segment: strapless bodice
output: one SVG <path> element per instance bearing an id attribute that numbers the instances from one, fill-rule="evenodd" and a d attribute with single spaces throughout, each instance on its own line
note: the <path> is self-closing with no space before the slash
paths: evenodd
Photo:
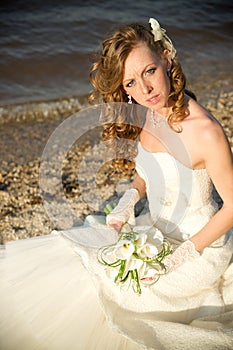
<path id="1" fill-rule="evenodd" d="M 136 169 L 139 175 L 144 179 L 146 186 L 150 212 L 153 221 L 156 225 L 160 229 L 171 238 L 178 241 L 186 239 L 198 232 L 209 220 L 214 214 L 218 208 L 217 204 L 213 199 L 212 195 L 213 189 L 213 185 L 209 175 L 206 169 L 192 169 L 184 165 L 170 154 L 165 152 L 160 152 L 154 153 L 146 151 L 140 143 L 138 145 L 138 154 L 136 158 Z"/>

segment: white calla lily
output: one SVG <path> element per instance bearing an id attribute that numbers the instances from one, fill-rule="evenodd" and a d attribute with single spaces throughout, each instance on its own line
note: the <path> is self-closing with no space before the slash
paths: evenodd
<path id="1" fill-rule="evenodd" d="M 151 285 L 158 281 L 160 275 L 164 272 L 164 267 L 162 262 L 165 257 L 171 253 L 171 245 L 164 237 L 160 230 L 152 225 L 148 226 L 135 226 L 132 232 L 131 227 L 125 226 L 125 231 L 120 231 L 119 239 L 115 244 L 102 247 L 98 253 L 98 258 L 99 262 L 108 267 L 106 271 L 108 278 L 114 278 L 115 283 L 119 284 L 122 288 L 127 290 L 130 285 L 133 288 L 134 292 L 140 294 L 142 293 L 141 284 L 147 285 Z"/>
<path id="2" fill-rule="evenodd" d="M 157 247 L 151 244 L 147 243 L 145 244 L 141 247 L 138 249 L 137 250 L 138 255 L 142 258 L 144 259 L 145 258 L 151 258 L 155 257 L 158 253 L 158 251 Z"/>
<path id="3" fill-rule="evenodd" d="M 127 275 L 128 271 L 132 271 L 136 269 L 138 273 L 139 279 L 143 277 L 146 269 L 146 263 L 140 259 L 134 258 L 132 255 L 127 261 L 125 270 L 123 278 Z"/>
<path id="4" fill-rule="evenodd" d="M 114 249 L 114 253 L 117 258 L 122 260 L 129 259 L 129 258 L 134 252 L 134 245 L 131 241 L 127 240 L 121 240 L 115 245 Z"/>
<path id="5" fill-rule="evenodd" d="M 145 243 L 147 239 L 147 234 L 143 233 L 142 234 L 138 234 L 136 241 L 136 246 L 137 248 L 142 247 Z"/>
<path id="6" fill-rule="evenodd" d="M 162 233 L 159 229 L 155 228 L 152 229 L 154 230 L 151 230 L 148 234 L 148 242 L 158 247 L 162 245 L 164 240 L 164 237 Z"/>

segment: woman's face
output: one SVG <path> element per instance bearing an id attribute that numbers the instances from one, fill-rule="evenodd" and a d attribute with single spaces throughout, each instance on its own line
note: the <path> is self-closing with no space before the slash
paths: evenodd
<path id="1" fill-rule="evenodd" d="M 170 91 L 170 83 L 167 72 L 170 68 L 170 62 L 164 53 L 164 59 L 160 59 L 155 53 L 150 50 L 146 44 L 142 42 L 137 45 L 129 54 L 125 62 L 123 76 L 123 86 L 126 93 L 132 96 L 135 101 L 141 105 L 150 108 L 151 110 L 158 111 L 164 107 L 168 106 L 168 98 Z"/>

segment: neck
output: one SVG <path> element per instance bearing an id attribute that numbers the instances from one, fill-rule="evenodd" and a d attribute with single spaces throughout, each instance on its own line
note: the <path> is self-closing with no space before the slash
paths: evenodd
<path id="1" fill-rule="evenodd" d="M 173 104 L 170 100 L 168 101 L 167 101 L 166 105 L 158 109 L 154 108 L 150 109 L 155 113 L 158 113 L 159 114 L 165 118 L 167 119 L 168 117 L 172 112 L 172 110 L 174 103 Z"/>
<path id="2" fill-rule="evenodd" d="M 151 123 L 153 128 L 155 128 L 159 127 L 165 123 L 166 123 L 167 119 L 167 117 L 160 114 L 156 111 L 156 112 L 152 110 L 149 113 L 150 123 Z"/>

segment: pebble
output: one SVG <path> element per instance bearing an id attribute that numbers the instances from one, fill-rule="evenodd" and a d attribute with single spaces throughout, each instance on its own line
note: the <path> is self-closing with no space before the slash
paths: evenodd
<path id="1" fill-rule="evenodd" d="M 39 185 L 39 178 L 40 160 L 36 159 L 27 163 L 20 165 L 13 163 L 7 164 L 7 170 L 0 170 L 0 180 L 3 188 L 0 192 L 0 205 L 1 211 L 0 238 L 1 244 L 11 240 L 23 239 L 44 234 L 48 234 L 51 230 L 68 228 L 76 223 L 81 224 L 87 215 L 98 212 L 103 214 L 103 209 L 107 200 L 111 200 L 111 197 L 115 195 L 116 180 L 113 176 L 106 186 L 106 179 L 108 178 L 107 169 L 102 172 L 98 173 L 98 188 L 93 189 L 93 185 L 96 186 L 95 179 L 96 164 L 91 152 L 91 148 L 89 143 L 87 143 L 86 152 L 86 167 L 84 166 L 80 175 L 78 173 L 78 165 L 82 159 L 82 152 L 78 149 L 69 152 L 69 157 L 64 160 L 64 165 L 61 178 L 64 192 L 62 194 L 66 200 L 66 204 L 75 215 L 71 216 L 69 210 L 65 213 L 66 207 L 62 207 L 62 203 L 56 201 L 56 192 L 52 190 L 57 188 L 59 181 L 57 178 L 51 178 L 46 187 L 47 192 L 43 194 Z M 52 220 L 44 205 L 44 194 L 46 199 L 49 195 L 54 203 L 54 208 L 50 209 L 52 212 Z M 61 223 L 59 217 L 61 211 L 65 220 Z M 96 145 L 93 150 L 96 151 Z M 88 157 L 89 153 L 90 159 Z"/>
<path id="2" fill-rule="evenodd" d="M 50 135 L 54 129 L 70 112 L 77 111 L 80 107 L 80 103 L 77 99 L 73 98 L 60 103 L 56 100 L 49 110 L 47 104 L 41 103 L 39 111 L 35 112 L 35 105 L 13 106 L 6 108 L 0 107 L 0 124 L 2 124 L 0 131 L 1 164 L 0 173 L 0 242 L 4 243 L 11 240 L 24 239 L 49 233 L 53 229 L 61 229 L 61 224 L 55 217 L 52 221 L 45 207 L 43 193 L 39 185 L 39 175 L 41 155 L 44 147 Z M 61 180 L 64 191 L 63 195 L 67 204 L 72 210 L 72 216 L 69 212 L 66 220 L 64 220 L 63 229 L 71 224 L 81 224 L 86 216 L 93 213 L 103 213 L 103 209 L 107 202 L 114 202 L 118 200 L 118 195 L 126 189 L 135 174 L 130 170 L 121 176 L 112 172 L 111 165 L 107 164 L 101 167 L 101 156 L 98 145 L 93 142 L 95 135 L 87 136 L 85 142 L 79 145 L 74 145 L 65 158 L 61 174 L 61 179 L 53 178 L 53 169 L 51 169 L 51 183 L 47 184 L 47 191 L 51 198 L 57 194 L 50 189 L 56 187 Z M 221 123 L 233 149 L 233 92 L 212 92 L 206 97 L 205 106 Z M 138 207 L 138 213 L 145 206 L 145 200 L 142 205 Z M 63 207 L 56 204 L 55 209 L 59 211 Z"/>

